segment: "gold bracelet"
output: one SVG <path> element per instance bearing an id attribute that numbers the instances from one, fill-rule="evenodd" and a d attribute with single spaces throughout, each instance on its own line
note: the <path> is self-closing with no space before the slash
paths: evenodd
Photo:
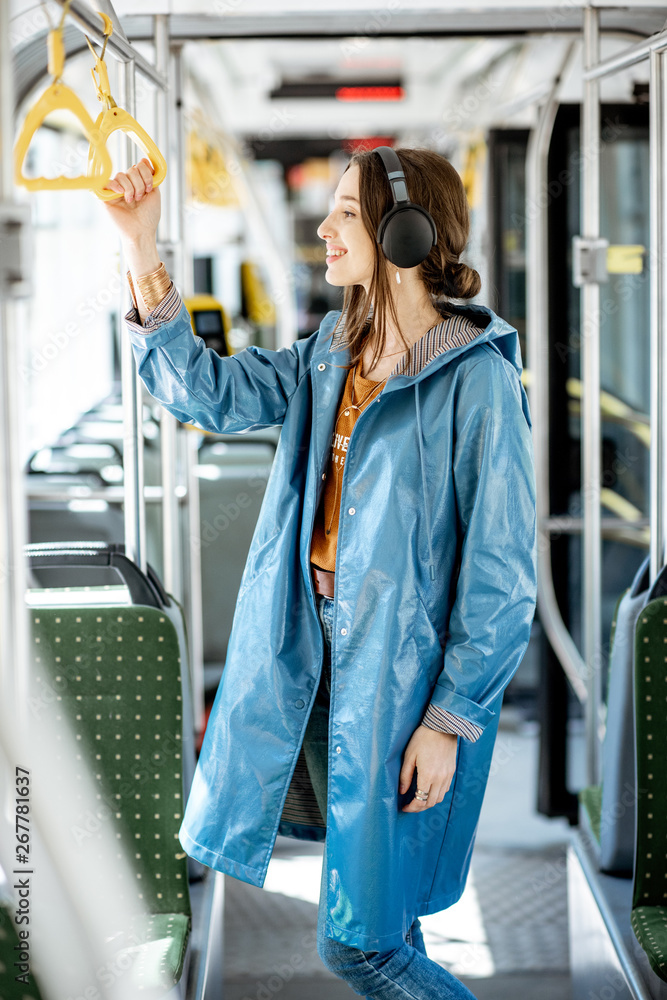
<path id="1" fill-rule="evenodd" d="M 159 304 L 171 288 L 171 280 L 163 263 L 157 270 L 148 275 L 138 277 L 137 282 L 144 302 L 150 313 Z M 131 272 L 128 268 L 126 275 L 135 309 L 139 309 Z"/>
<path id="2" fill-rule="evenodd" d="M 171 280 L 169 275 L 163 262 L 159 266 L 155 271 L 143 276 L 137 276 L 136 283 L 146 306 L 151 313 L 156 307 L 165 297 L 169 291 L 171 286 Z"/>

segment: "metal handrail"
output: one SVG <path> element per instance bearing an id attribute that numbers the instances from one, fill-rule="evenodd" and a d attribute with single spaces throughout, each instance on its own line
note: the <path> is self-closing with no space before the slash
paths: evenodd
<path id="1" fill-rule="evenodd" d="M 598 784 L 600 767 L 599 717 L 602 696 L 601 657 L 601 568 L 600 497 L 601 475 L 600 352 L 600 284 L 594 280 L 587 280 L 581 287 L 581 319 L 587 334 L 581 338 L 581 379 L 583 384 L 581 407 L 581 486 L 584 516 L 582 609 L 583 643 L 587 687 L 586 720 L 587 776 L 589 785 Z M 585 80 L 581 114 L 580 142 L 585 154 L 583 158 L 581 204 L 581 234 L 584 239 L 592 241 L 600 237 L 600 85 L 597 79 Z M 583 39 L 584 45 L 584 67 L 589 67 L 599 60 L 599 9 L 588 6 L 584 11 Z"/>
<path id="2" fill-rule="evenodd" d="M 537 601 L 540 619 L 550 643 L 564 670 L 576 695 L 582 703 L 586 701 L 587 693 L 583 678 L 585 671 L 583 660 L 562 618 L 555 594 L 551 567 L 550 538 L 547 530 L 549 491 L 549 400 L 548 345 L 543 343 L 542 334 L 548 327 L 547 276 L 548 246 L 547 241 L 546 208 L 539 208 L 541 192 L 546 188 L 548 152 L 558 105 L 558 90 L 576 54 L 578 43 L 573 40 L 568 47 L 548 97 L 540 110 L 537 124 L 529 138 L 526 162 L 526 176 L 527 258 L 533 262 L 527 276 L 527 348 L 532 378 L 528 388 L 532 421 L 535 462 L 538 547 L 538 578 Z"/>
<path id="3" fill-rule="evenodd" d="M 29 687 L 27 667 L 28 645 L 28 624 L 24 600 L 26 573 L 23 545 L 27 537 L 27 517 L 25 508 L 21 465 L 24 401 L 24 381 L 17 377 L 20 357 L 18 328 L 12 295 L 25 291 L 21 286 L 5 288 L 5 276 L 0 284 L 0 683 L 5 704 L 12 707 L 20 724 L 26 725 Z M 13 159 L 10 153 L 14 139 L 14 103 L 8 3 L 0 3 L 0 151 L 0 219 L 18 219 L 13 193 Z"/>
<path id="4" fill-rule="evenodd" d="M 75 501 L 79 500 L 90 501 L 98 500 L 113 503 L 122 504 L 125 499 L 125 489 L 121 486 L 114 486 L 95 488 L 84 486 L 73 486 L 63 489 L 58 488 L 42 490 L 31 488 L 29 484 L 26 490 L 27 497 L 32 500 L 55 503 Z M 147 503 L 162 503 L 164 498 L 163 488 L 159 486 L 144 486 L 144 498 Z M 187 489 L 183 487 L 176 492 L 176 500 L 181 503 L 185 502 L 187 495 Z"/>
<path id="5" fill-rule="evenodd" d="M 121 370 L 123 413 L 123 434 L 124 440 L 123 461 L 125 497 L 124 516 L 126 554 L 146 573 L 146 533 L 144 491 L 143 411 L 142 386 L 138 374 L 132 346 L 126 333 L 121 339 Z M 124 64 L 120 79 L 123 85 L 122 103 L 132 116 L 136 117 L 135 61 L 129 61 Z M 133 146 L 129 134 L 125 138 L 125 157 L 128 164 L 132 162 Z M 123 299 L 128 303 L 130 296 L 129 289 L 125 283 Z M 124 274 L 126 269 L 124 261 L 120 272 Z"/>
<path id="6" fill-rule="evenodd" d="M 189 653 L 192 676 L 193 697 L 197 734 L 204 718 L 205 700 L 203 613 L 200 537 L 201 528 L 199 494 L 199 481 L 197 477 L 198 451 L 198 436 L 181 432 L 179 436 L 182 460 L 188 494 L 184 552 L 184 580 L 187 574 L 186 608 L 187 612 Z M 178 165 L 177 192 L 178 216 L 172 220 L 174 236 L 182 250 L 178 257 L 177 282 L 186 297 L 193 293 L 193 269 L 184 265 L 190 253 L 185 224 L 186 182 L 184 166 L 186 159 L 186 125 L 184 113 L 184 70 L 182 44 L 172 44 L 172 75 L 173 87 L 175 159 Z"/>
<path id="7" fill-rule="evenodd" d="M 177 419 L 162 406 L 160 413 L 161 478 L 164 490 L 162 508 L 163 556 L 163 580 L 166 590 L 181 603 L 183 596 L 182 561 L 180 541 L 178 499 L 176 495 L 177 481 Z M 172 195 L 178 183 L 178 175 L 183 166 L 176 162 L 168 179 L 164 197 L 161 203 L 162 210 L 158 230 L 158 241 L 163 244 L 173 245 L 173 228 Z M 170 55 L 168 15 L 162 14 L 154 17 L 154 30 L 156 62 L 159 71 L 168 77 Z M 171 117 L 170 112 L 172 104 L 170 91 L 157 91 L 157 141 L 169 157 L 170 151 Z"/>
<path id="8" fill-rule="evenodd" d="M 667 537 L 667 513 L 664 508 L 667 497 L 667 461 L 664 430 L 667 417 L 667 407 L 664 397 L 664 379 L 667 372 L 667 262 L 665 258 L 666 246 L 667 198 L 664 173 L 667 168 L 667 133 L 664 118 L 667 109 L 665 52 L 654 49 L 650 55 L 650 107 L 649 112 L 650 176 L 650 356 L 652 360 L 650 378 L 650 408 L 652 433 L 650 447 L 650 508 L 651 512 L 650 569 L 650 580 L 654 581 L 664 563 Z"/>
<path id="9" fill-rule="evenodd" d="M 584 518 L 570 515 L 553 515 L 544 519 L 543 527 L 552 533 L 576 534 L 583 531 Z M 622 529 L 643 528 L 648 526 L 650 522 L 648 517 L 631 520 L 615 517 L 602 517 L 601 522 L 602 531 L 612 531 L 616 528 Z"/>
<path id="10" fill-rule="evenodd" d="M 629 47 L 614 55 L 602 61 L 595 63 L 581 74 L 584 82 L 610 75 L 628 68 L 647 58 L 654 52 L 662 51 L 667 48 L 667 29 L 651 36 L 647 39 Z"/>
<path id="11" fill-rule="evenodd" d="M 104 6 L 114 25 L 114 33 L 106 40 L 106 53 L 111 53 L 124 63 L 134 63 L 134 67 L 145 76 L 157 87 L 162 90 L 167 90 L 169 85 L 166 76 L 160 72 L 137 51 L 127 39 L 124 32 L 116 30 L 116 26 L 120 23 L 116 13 L 109 0 L 105 0 Z M 98 15 L 80 0 L 71 0 L 67 13 L 69 19 L 94 41 L 104 45 L 105 39 L 102 25 L 98 19 Z M 64 8 L 66 0 L 55 0 Z"/>

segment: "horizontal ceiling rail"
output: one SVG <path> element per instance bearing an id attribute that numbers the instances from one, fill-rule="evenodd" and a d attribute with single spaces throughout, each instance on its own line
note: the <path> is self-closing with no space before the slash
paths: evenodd
<path id="1" fill-rule="evenodd" d="M 134 61 L 135 69 L 142 74 L 161 90 L 168 90 L 168 82 L 166 77 L 141 55 L 125 37 L 114 31 L 108 39 L 106 47 L 106 53 L 111 53 L 122 62 L 126 63 Z M 101 45 L 105 39 L 102 22 L 98 15 L 80 0 L 70 0 L 67 14 L 70 19 L 79 29 Z M 105 6 L 114 24 L 119 23 L 111 4 L 107 2 Z M 62 8 L 67 0 L 56 0 Z"/>
<path id="2" fill-rule="evenodd" d="M 237 39 L 288 40 L 346 39 L 353 46 L 384 38 L 421 37 L 451 39 L 497 36 L 522 38 L 531 35 L 553 38 L 561 35 L 580 34 L 583 26 L 583 8 L 565 3 L 535 4 L 533 8 L 507 6 L 502 9 L 483 3 L 476 3 L 467 10 L 443 5 L 441 9 L 419 10 L 406 5 L 376 9 L 336 10 L 314 7 L 307 11 L 241 11 L 239 3 L 230 0 L 223 6 L 228 12 L 221 15 L 195 12 L 169 15 L 169 33 L 172 40 L 184 41 Z M 622 32 L 635 35 L 642 42 L 664 26 L 664 7 L 642 6 L 630 9 L 607 7 L 600 11 L 600 26 L 603 33 Z M 123 24 L 129 37 L 152 39 L 152 20 L 149 15 L 138 13 L 123 15 Z"/>
<path id="3" fill-rule="evenodd" d="M 649 38 L 625 49 L 611 57 L 599 62 L 582 73 L 582 79 L 586 81 L 603 77 L 622 71 L 650 57 L 651 53 L 667 50 L 667 30 L 649 36 Z"/>

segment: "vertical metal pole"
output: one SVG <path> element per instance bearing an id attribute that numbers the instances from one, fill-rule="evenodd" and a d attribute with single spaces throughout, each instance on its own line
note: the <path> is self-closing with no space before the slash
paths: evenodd
<path id="1" fill-rule="evenodd" d="M 174 142 L 173 146 L 176 172 L 175 185 L 176 202 L 173 220 L 181 252 L 176 263 L 176 281 L 185 296 L 191 295 L 194 290 L 193 274 L 189 252 L 185 249 L 188 244 L 185 222 L 185 208 L 187 193 L 185 167 L 186 149 L 185 120 L 183 111 L 184 93 L 182 58 L 182 44 L 173 44 L 171 48 L 172 54 L 172 70 L 171 77 L 173 89 L 172 107 L 174 111 L 173 121 L 174 129 Z"/>
<path id="2" fill-rule="evenodd" d="M 601 694 L 601 533 L 600 500 L 601 465 L 600 450 L 600 291 L 598 283 L 588 281 L 581 286 L 581 366 L 583 390 L 581 411 L 583 530 L 583 642 L 587 676 L 586 728 L 587 738 L 587 780 L 592 786 L 600 781 L 599 739 Z M 581 221 L 583 238 L 599 238 L 600 212 L 600 109 L 599 80 L 585 80 L 581 122 L 581 139 L 583 162 Z M 599 61 L 599 10 L 589 6 L 584 11 L 584 65 L 587 69 Z"/>
<path id="3" fill-rule="evenodd" d="M 163 554 L 163 580 L 166 590 L 178 600 L 182 601 L 181 557 L 179 527 L 179 508 L 177 494 L 177 420 L 166 409 L 162 408 L 160 420 L 161 430 L 161 470 L 163 494 L 162 508 Z M 156 140 L 168 161 L 168 175 L 161 203 L 161 215 L 158 231 L 158 242 L 172 244 L 172 212 L 171 189 L 174 185 L 173 164 L 170 154 L 169 112 L 171 96 L 169 91 L 157 90 L 157 131 Z M 168 15 L 155 15 L 154 24 L 154 34 L 156 58 L 156 69 L 168 78 L 169 72 L 169 24 Z"/>
<path id="4" fill-rule="evenodd" d="M 199 479 L 197 474 L 198 460 L 198 434 L 185 431 L 185 447 L 187 466 L 188 528 L 188 557 L 190 576 L 189 586 L 190 602 L 188 618 L 193 695 L 193 703 L 196 727 L 199 732 L 205 707 L 204 661 L 203 644 L 203 596 L 202 591 L 200 545 L 201 527 L 199 493 Z"/>
<path id="5" fill-rule="evenodd" d="M 187 530 L 186 561 L 188 576 L 187 593 L 188 597 L 187 612 L 195 723 L 198 730 L 203 718 L 205 700 L 204 677 L 202 594 L 200 541 L 201 533 L 199 490 L 199 480 L 197 475 L 198 455 L 198 434 L 185 430 L 184 452 L 187 481 Z M 190 255 L 186 254 L 185 213 L 186 193 L 185 166 L 186 149 L 183 107 L 183 86 L 182 45 L 173 47 L 173 68 L 176 146 L 175 151 L 175 162 L 178 172 L 178 223 L 179 241 L 182 248 L 179 279 L 184 296 L 191 295 L 193 291 L 193 276 Z"/>
<path id="6" fill-rule="evenodd" d="M 667 289 L 665 231 L 667 208 L 664 175 L 667 163 L 665 115 L 667 111 L 665 60 L 664 53 L 651 50 L 650 55 L 650 334 L 651 379 L 650 392 L 650 576 L 652 582 L 665 562 L 665 547 L 667 486 L 666 482 L 667 458 L 665 451 L 667 441 L 666 426 L 667 407 L 664 394 L 665 376 L 667 369 L 667 325 L 665 293 Z"/>
<path id="7" fill-rule="evenodd" d="M 538 550 L 538 584 L 537 597 L 539 616 L 550 643 L 580 701 L 586 701 L 585 668 L 581 655 L 562 619 L 555 592 L 551 564 L 551 539 L 548 524 L 550 513 L 549 459 L 550 447 L 549 420 L 549 346 L 546 334 L 549 322 L 548 277 L 548 211 L 543 194 L 548 184 L 548 156 L 558 105 L 559 88 L 578 52 L 579 44 L 573 41 L 568 47 L 551 90 L 540 108 L 536 125 L 529 137 L 526 160 L 526 195 L 525 199 L 527 279 L 526 290 L 527 325 L 527 353 L 526 366 L 532 375 L 528 390 L 530 411 L 532 416 L 535 467 Z"/>
<path id="8" fill-rule="evenodd" d="M 21 337 L 15 323 L 15 306 L 9 297 L 7 287 L 0 291 L 0 668 L 1 699 L 9 714 L 9 707 L 13 705 L 15 721 L 25 733 L 29 689 L 27 656 L 28 648 L 28 629 L 25 599 L 26 581 L 24 546 L 27 536 L 27 525 L 21 441 L 24 411 L 23 381 L 19 376 Z M 13 191 L 13 134 L 14 130 L 13 63 L 10 42 L 8 1 L 0 1 L 0 206 L 10 207 Z"/>
<path id="9" fill-rule="evenodd" d="M 121 369 L 124 422 L 124 446 L 123 457 L 124 479 L 124 510 L 126 554 L 145 572 L 146 568 L 145 541 L 146 537 L 145 520 L 143 442 L 143 416 L 142 391 L 130 342 L 126 335 L 121 340 Z M 120 77 L 122 88 L 122 104 L 132 116 L 136 116 L 135 70 L 134 59 L 123 65 Z M 134 145 L 126 135 L 126 162 L 128 166 L 132 163 Z M 123 262 L 122 273 L 127 269 Z M 126 288 L 126 300 L 130 292 Z"/>
<path id="10" fill-rule="evenodd" d="M 659 439 L 662 447 L 660 490 L 660 507 L 663 527 L 661 536 L 660 569 L 667 560 L 667 540 L 666 536 L 667 514 L 667 458 L 665 452 L 667 445 L 667 436 L 665 432 L 667 413 L 664 376 L 667 371 L 667 193 L 665 189 L 665 172 L 667 168 L 667 124 L 666 120 L 667 108 L 667 51 L 663 47 L 659 52 L 659 101 L 660 129 L 659 214 L 659 229 L 661 242 L 659 250 L 659 275 L 657 311 L 659 316 L 660 368 L 663 378 L 661 382 L 662 390 Z"/>

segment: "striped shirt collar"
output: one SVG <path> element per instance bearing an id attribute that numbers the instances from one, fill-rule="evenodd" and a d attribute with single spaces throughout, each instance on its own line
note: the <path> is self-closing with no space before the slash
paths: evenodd
<path id="1" fill-rule="evenodd" d="M 433 359 L 447 350 L 470 343 L 484 330 L 463 313 L 455 312 L 453 316 L 445 318 L 429 330 L 412 345 L 405 368 L 405 357 L 401 355 L 389 377 L 400 374 L 413 378 Z M 346 333 L 344 316 L 329 346 L 329 351 L 335 351 L 344 345 Z"/>

